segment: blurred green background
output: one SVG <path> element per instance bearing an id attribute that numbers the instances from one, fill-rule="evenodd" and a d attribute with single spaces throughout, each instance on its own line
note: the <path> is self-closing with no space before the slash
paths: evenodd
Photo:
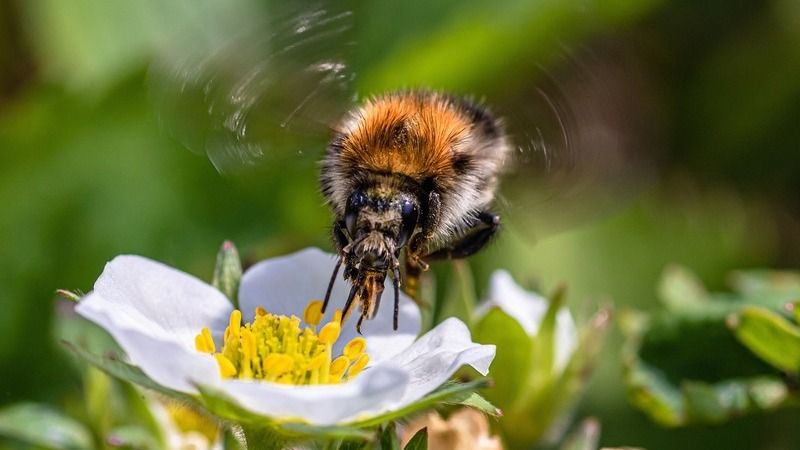
<path id="1" fill-rule="evenodd" d="M 388 4 L 352 1 L 357 47 L 352 61 L 361 95 L 409 85 L 423 85 L 503 98 L 507 104 L 526 107 L 523 92 L 544 72 L 557 79 L 572 75 L 557 62 L 574 49 L 592 56 L 588 71 L 608 66 L 609 92 L 624 100 L 615 111 L 623 129 L 637 143 L 622 157 L 647 161 L 634 183 L 602 183 L 610 189 L 585 188 L 567 201 L 542 202 L 536 213 L 513 216 L 514 197 L 510 196 L 509 232 L 473 262 L 481 288 L 494 268 L 508 268 L 516 277 L 550 288 L 563 281 L 569 285 L 569 300 L 579 315 L 609 298 L 619 307 L 654 308 L 656 283 L 665 265 L 678 262 L 694 270 L 712 289 L 724 289 L 726 272 L 740 267 L 800 267 L 800 26 L 800 3 L 794 0 L 750 1 L 548 0 L 492 2 L 415 0 Z M 208 2 L 139 0 L 0 0 L 0 265 L 0 405 L 26 399 L 56 403 L 79 388 L 79 379 L 53 335 L 57 287 L 88 291 L 107 260 L 120 253 L 145 254 L 208 280 L 220 241 L 232 238 L 249 261 L 313 245 L 329 248 L 330 215 L 317 191 L 317 166 L 308 157 L 280 167 L 264 166 L 232 176 L 220 176 L 206 158 L 187 151 L 160 130 L 147 94 L 147 69 L 162 39 Z M 619 372 L 619 336 L 611 339 L 580 413 L 601 419 L 604 444 L 689 449 L 709 448 L 784 449 L 797 443 L 800 414 L 784 413 L 739 419 L 725 426 L 663 430 L 627 405 Z M 566 88 L 563 94 L 580 106 L 581 90 Z M 306 151 L 321 152 L 324 141 Z"/>

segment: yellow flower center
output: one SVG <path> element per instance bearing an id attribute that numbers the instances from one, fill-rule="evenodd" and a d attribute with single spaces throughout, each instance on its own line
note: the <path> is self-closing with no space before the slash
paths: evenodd
<path id="1" fill-rule="evenodd" d="M 346 344 L 342 355 L 334 357 L 332 348 L 340 337 L 342 316 L 338 309 L 332 320 L 316 331 L 322 319 L 322 301 L 312 301 L 306 308 L 303 315 L 306 326 L 301 327 L 299 318 L 293 315 L 288 317 L 269 313 L 260 307 L 256 308 L 254 321 L 243 324 L 240 310 L 235 310 L 231 313 L 228 326 L 225 331 L 222 349 L 218 353 L 209 328 L 203 328 L 195 338 L 196 349 L 201 352 L 212 354 L 216 360 L 221 375 L 225 378 L 256 379 L 295 385 L 324 384 L 340 383 L 355 378 L 364 368 L 370 359 L 366 351 L 366 341 L 361 337 L 356 337 Z"/>

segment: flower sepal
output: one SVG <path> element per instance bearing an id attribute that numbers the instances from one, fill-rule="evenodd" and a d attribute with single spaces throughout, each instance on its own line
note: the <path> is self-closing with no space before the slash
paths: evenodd
<path id="1" fill-rule="evenodd" d="M 214 273 L 212 281 L 212 285 L 225 295 L 232 303 L 235 308 L 238 308 L 238 291 L 241 279 L 243 273 L 242 266 L 238 251 L 234 244 L 230 241 L 224 241 L 217 255 Z"/>

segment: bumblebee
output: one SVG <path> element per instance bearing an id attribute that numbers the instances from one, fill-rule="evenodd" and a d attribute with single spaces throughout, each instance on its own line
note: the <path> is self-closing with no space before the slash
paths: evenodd
<path id="1" fill-rule="evenodd" d="M 399 289 L 403 286 L 400 267 L 401 253 L 405 253 L 405 290 L 413 295 L 420 272 L 428 269 L 428 261 L 446 258 L 465 258 L 477 252 L 487 244 L 500 226 L 500 217 L 488 210 L 498 184 L 498 177 L 511 148 L 501 122 L 484 107 L 468 99 L 431 91 L 403 91 L 373 98 L 350 112 L 336 129 L 321 165 L 321 190 L 334 213 L 333 238 L 339 254 L 324 300 L 323 312 L 327 306 L 340 268 L 344 266 L 344 277 L 352 286 L 343 308 L 343 316 L 347 316 L 354 305 L 360 305 L 361 313 L 357 325 L 359 332 L 363 320 L 373 318 L 379 306 L 387 274 L 391 273 L 394 291 L 394 329 L 398 326 Z"/>
<path id="2" fill-rule="evenodd" d="M 362 309 L 356 328 L 376 314 L 388 275 L 394 284 L 394 327 L 396 330 L 400 288 L 414 296 L 420 274 L 432 260 L 468 257 L 483 248 L 499 230 L 500 218 L 490 210 L 501 172 L 511 190 L 503 206 L 514 220 L 558 199 L 558 205 L 548 212 L 562 213 L 581 199 L 577 192 L 602 189 L 613 204 L 631 196 L 632 187 L 648 179 L 650 161 L 641 154 L 643 130 L 629 118 L 647 115 L 635 104 L 618 108 L 618 98 L 638 99 L 629 93 L 631 86 L 614 65 L 595 64 L 593 58 L 567 63 L 550 83 L 544 73 L 539 81 L 491 98 L 491 105 L 504 113 L 503 123 L 485 107 L 469 99 L 434 91 L 408 90 L 385 94 L 357 104 L 356 74 L 348 64 L 358 36 L 353 34 L 353 12 L 341 9 L 347 2 L 324 2 L 315 6 L 291 2 L 267 15 L 248 10 L 226 9 L 235 19 L 199 21 L 165 42 L 149 74 L 150 96 L 161 124 L 189 149 L 207 156 L 219 173 L 230 173 L 262 164 L 319 162 L 319 155 L 305 148 L 319 149 L 329 142 L 321 163 L 320 188 L 334 215 L 332 234 L 338 257 L 327 288 L 320 286 L 326 309 L 340 271 L 352 286 L 342 308 L 348 314 L 355 307 Z M 600 205 L 597 210 L 608 210 L 612 205 Z M 505 129 L 515 136 L 514 146 Z"/>

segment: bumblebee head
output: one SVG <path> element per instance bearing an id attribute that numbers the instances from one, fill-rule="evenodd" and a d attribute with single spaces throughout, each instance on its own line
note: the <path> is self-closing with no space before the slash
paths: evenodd
<path id="1" fill-rule="evenodd" d="M 417 227 L 419 216 L 419 202 L 415 195 L 400 190 L 380 188 L 371 189 L 357 189 L 350 195 L 345 208 L 344 222 L 348 233 L 355 244 L 356 249 L 360 247 L 364 250 L 374 250 L 381 254 L 383 250 L 388 251 L 390 257 L 407 244 Z M 361 254 L 365 262 L 372 258 L 379 258 L 380 254 L 375 255 Z"/>

